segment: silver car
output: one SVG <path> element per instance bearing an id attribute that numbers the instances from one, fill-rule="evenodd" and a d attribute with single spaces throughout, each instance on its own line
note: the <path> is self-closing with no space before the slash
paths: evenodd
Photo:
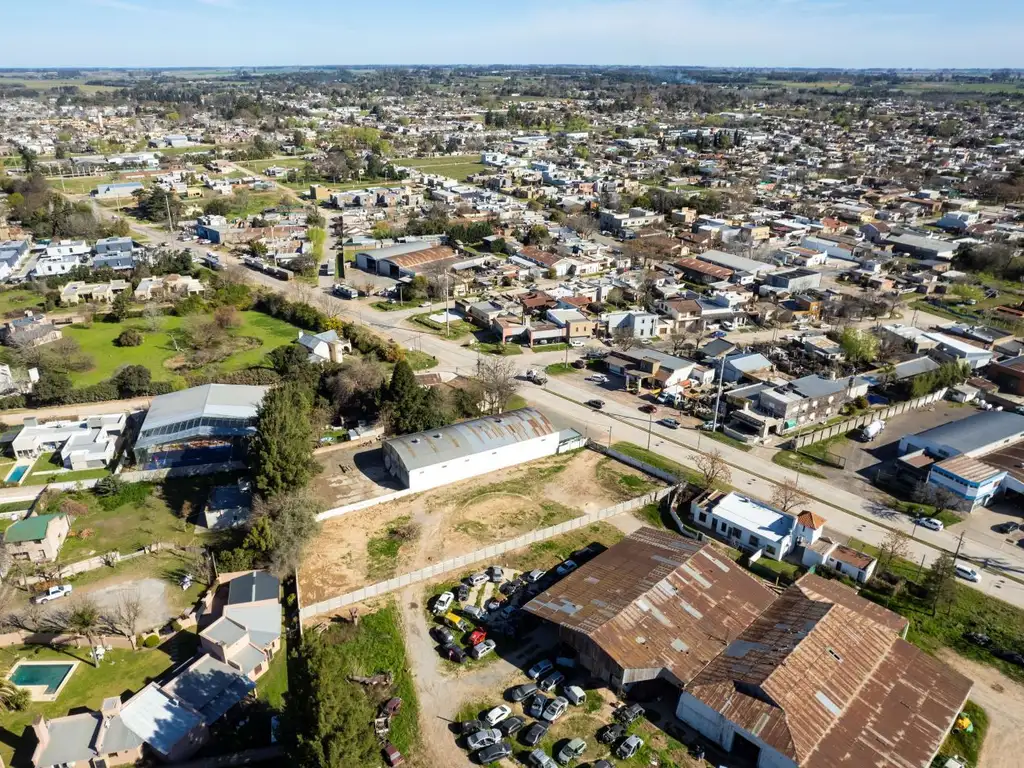
<path id="1" fill-rule="evenodd" d="M 502 738 L 501 732 L 497 729 L 480 730 L 467 738 L 467 746 L 470 751 L 474 751 L 498 743 Z"/>
<path id="2" fill-rule="evenodd" d="M 562 696 L 558 696 L 546 705 L 541 717 L 548 722 L 553 722 L 563 715 L 569 706 L 568 700 Z"/>

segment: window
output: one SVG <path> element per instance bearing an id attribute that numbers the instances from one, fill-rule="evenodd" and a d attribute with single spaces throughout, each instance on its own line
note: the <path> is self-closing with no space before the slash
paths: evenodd
<path id="1" fill-rule="evenodd" d="M 698 521 L 702 522 L 702 523 L 707 521 L 707 514 L 704 512 L 699 512 L 697 517 Z"/>
<path id="2" fill-rule="evenodd" d="M 774 546 L 770 545 L 766 545 L 765 550 L 769 555 L 773 555 L 773 556 L 777 554 L 776 549 Z"/>
<path id="3" fill-rule="evenodd" d="M 758 547 L 760 546 L 760 542 L 759 537 L 750 534 L 749 539 L 749 543 L 751 546 Z"/>

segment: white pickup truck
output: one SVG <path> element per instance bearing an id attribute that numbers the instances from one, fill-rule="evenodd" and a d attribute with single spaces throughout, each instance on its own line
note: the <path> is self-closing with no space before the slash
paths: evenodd
<path id="1" fill-rule="evenodd" d="M 32 603 L 40 604 L 59 599 L 71 594 L 72 590 L 72 585 L 61 585 L 48 588 L 46 591 L 37 595 L 32 598 Z"/>

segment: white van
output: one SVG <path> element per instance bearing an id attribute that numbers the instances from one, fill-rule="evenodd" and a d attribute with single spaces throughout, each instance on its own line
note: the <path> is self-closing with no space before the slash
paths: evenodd
<path id="1" fill-rule="evenodd" d="M 586 693 L 581 687 L 574 685 L 564 688 L 564 696 L 574 705 L 582 705 L 586 700 Z"/>

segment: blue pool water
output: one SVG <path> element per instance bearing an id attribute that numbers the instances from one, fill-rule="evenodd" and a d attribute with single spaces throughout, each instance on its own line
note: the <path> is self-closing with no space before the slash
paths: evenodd
<path id="1" fill-rule="evenodd" d="M 24 686 L 38 686 L 47 685 L 45 692 L 49 696 L 57 691 L 61 684 L 73 668 L 74 664 L 41 664 L 23 663 L 16 668 L 10 679 L 15 685 Z"/>
<path id="2" fill-rule="evenodd" d="M 29 470 L 29 465 L 19 465 L 10 473 L 6 479 L 6 482 L 13 483 L 19 482 Z"/>

